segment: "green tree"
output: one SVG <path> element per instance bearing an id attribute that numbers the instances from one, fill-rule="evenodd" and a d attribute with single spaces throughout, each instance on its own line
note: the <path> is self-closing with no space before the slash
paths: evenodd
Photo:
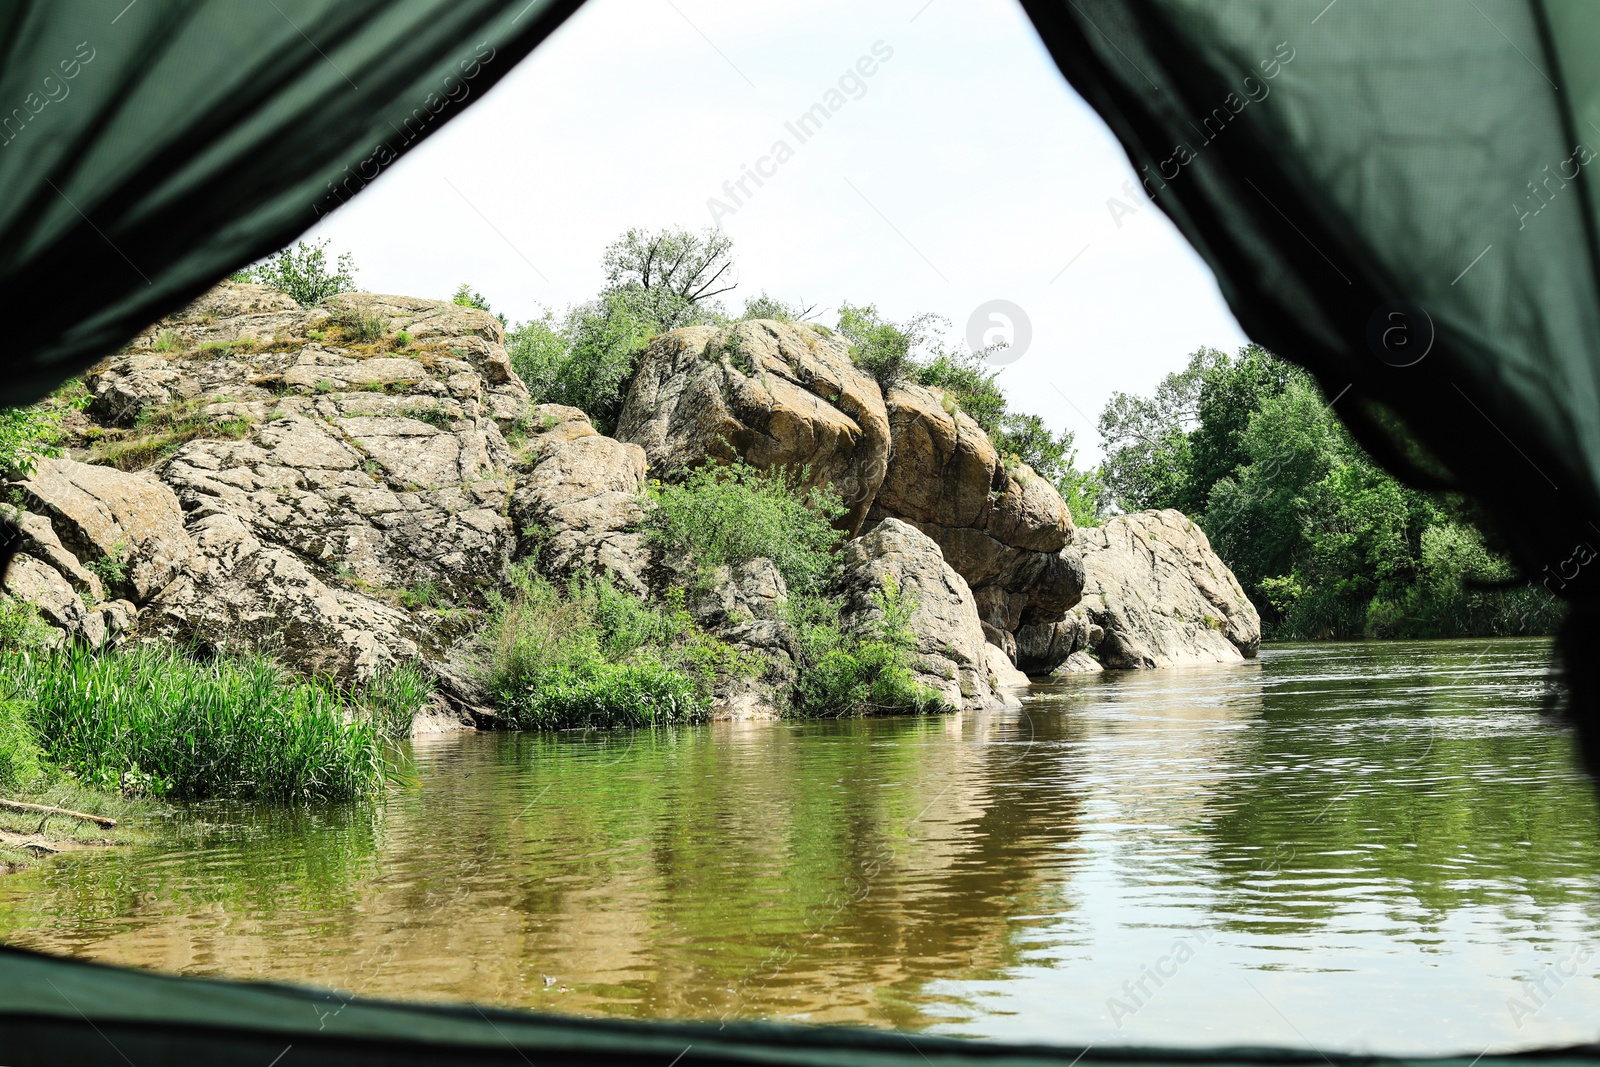
<path id="1" fill-rule="evenodd" d="M 261 284 L 284 291 L 303 307 L 312 307 L 337 294 L 354 290 L 356 269 L 350 253 L 341 253 L 332 267 L 328 265 L 326 252 L 328 239 L 308 244 L 301 241 L 254 266 L 234 275 L 233 280 Z"/>
<path id="2" fill-rule="evenodd" d="M 612 432 L 640 351 L 658 333 L 695 324 L 726 321 L 726 313 L 715 297 L 733 288 L 730 238 L 713 229 L 700 236 L 681 229 L 653 232 L 632 228 L 606 249 L 603 258 L 607 282 L 595 300 L 569 308 L 559 319 L 551 312 L 514 328 L 507 337 L 508 354 L 537 401 L 572 405 L 585 411 L 602 432 Z"/>
<path id="3" fill-rule="evenodd" d="M 1104 484 L 1118 506 L 1128 511 L 1189 506 L 1194 511 L 1189 475 L 1191 466 L 1190 433 L 1198 423 L 1200 395 L 1207 372 L 1228 360 L 1226 353 L 1204 347 L 1191 354 L 1186 369 L 1165 376 L 1151 398 L 1123 392 L 1114 393 L 1100 415 L 1098 427 L 1106 457 L 1102 465 Z"/>
<path id="4" fill-rule="evenodd" d="M 1189 438 L 1191 456 L 1182 510 L 1196 514 L 1204 508 L 1212 486 L 1247 460 L 1243 439 L 1252 416 L 1268 400 L 1283 393 L 1296 372 L 1290 365 L 1251 343 L 1243 347 L 1234 358 L 1215 360 L 1202 373 L 1195 411 L 1197 423 Z"/>

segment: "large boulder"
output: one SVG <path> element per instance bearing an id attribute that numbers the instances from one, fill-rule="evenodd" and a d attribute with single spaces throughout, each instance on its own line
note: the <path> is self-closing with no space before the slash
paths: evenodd
<path id="1" fill-rule="evenodd" d="M 1087 575 L 1082 602 L 1072 612 L 1086 644 L 1067 650 L 1075 654 L 1091 643 L 1093 627 L 1104 633 L 1094 645 L 1100 664 L 1109 669 L 1130 669 L 1233 662 L 1256 656 L 1260 640 L 1260 617 L 1227 565 L 1213 552 L 1203 531 L 1179 511 L 1169 509 L 1115 517 L 1098 527 L 1079 529 Z M 1033 647 L 1038 635 L 1028 634 L 1028 646 Z"/>
<path id="2" fill-rule="evenodd" d="M 133 602 L 142 603 L 154 596 L 185 568 L 196 550 L 185 530 L 183 515 L 173 491 L 155 480 L 104 466 L 86 464 L 69 459 L 40 457 L 33 474 L 20 486 L 29 512 L 47 519 L 55 537 L 53 545 L 47 535 L 35 536 L 49 559 L 63 545 L 80 562 L 109 561 L 108 574 L 119 570 L 123 576 L 114 593 L 127 592 Z M 62 560 L 64 577 L 88 588 L 80 570 Z M 42 530 L 35 520 L 24 523 L 24 527 Z"/>
<path id="3" fill-rule="evenodd" d="M 639 447 L 599 434 L 579 408 L 543 404 L 532 409 L 530 440 L 523 457 L 527 472 L 519 474 L 509 510 L 525 553 L 537 553 L 541 567 L 552 575 L 603 574 L 640 596 L 649 592 L 650 549 L 641 525 L 644 515 L 641 495 L 646 483 L 646 453 Z"/>
<path id="4" fill-rule="evenodd" d="M 851 361 L 848 345 L 810 326 L 762 320 L 726 327 L 694 327 L 661 334 L 642 354 L 619 419 L 618 437 L 644 447 L 653 473 L 665 477 L 682 468 L 741 460 L 763 469 L 778 466 L 807 473 L 809 484 L 829 484 L 849 508 L 841 523 L 850 534 L 886 518 L 899 518 L 930 536 L 971 589 L 990 640 L 1012 657 L 1019 627 L 1059 621 L 1079 597 L 1084 576 L 1069 513 L 1053 485 L 1026 466 L 1002 458 L 981 427 L 940 391 L 902 382 L 885 391 Z"/>
<path id="5" fill-rule="evenodd" d="M 1016 682 L 1012 676 L 996 680 L 990 669 L 990 654 L 973 595 L 964 578 L 945 562 L 937 544 L 915 527 L 893 518 L 880 521 L 868 531 L 844 545 L 840 587 L 846 595 L 845 622 L 855 626 L 881 616 L 880 595 L 894 589 L 912 605 L 909 627 L 916 637 L 913 668 L 918 681 L 940 693 L 953 708 L 992 708 L 1016 705 L 1016 699 L 1001 688 Z"/>
<path id="6" fill-rule="evenodd" d="M 1005 461 L 979 425 L 936 390 L 904 383 L 891 386 L 886 397 L 893 444 L 888 470 L 871 510 L 871 518 L 897 517 L 915 526 L 938 542 L 946 560 L 971 585 L 983 623 L 1002 634 L 1014 634 L 1020 627 L 1059 621 L 1078 600 L 1083 586 L 1083 564 L 1073 541 L 1074 527 L 1068 510 L 1055 488 L 1025 464 Z M 1006 651 L 1014 654 L 1014 642 L 1000 638 Z"/>
<path id="7" fill-rule="evenodd" d="M 851 534 L 859 529 L 886 471 L 889 452 L 888 421 L 879 385 L 852 363 L 847 345 L 809 325 L 755 319 L 725 327 L 700 326 L 673 331 L 655 338 L 641 356 L 618 422 L 617 438 L 643 447 L 655 475 L 668 478 L 679 469 L 739 459 L 761 469 L 781 467 L 806 475 L 807 484 L 829 484 L 839 490 L 849 510 L 841 523 Z"/>

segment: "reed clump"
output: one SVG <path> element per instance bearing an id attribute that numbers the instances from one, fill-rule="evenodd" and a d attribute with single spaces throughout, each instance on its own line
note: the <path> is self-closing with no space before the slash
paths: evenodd
<path id="1" fill-rule="evenodd" d="M 199 661 L 170 646 L 145 645 L 99 654 L 79 646 L 6 655 L 0 663 L 11 701 L 35 737 L 44 762 L 96 788 L 175 799 L 233 797 L 274 801 L 351 799 L 375 793 L 389 771 L 389 742 L 409 727 L 410 717 L 429 697 L 428 686 L 412 668 L 404 668 L 348 695 L 329 683 L 293 676 L 266 658 L 221 656 Z"/>

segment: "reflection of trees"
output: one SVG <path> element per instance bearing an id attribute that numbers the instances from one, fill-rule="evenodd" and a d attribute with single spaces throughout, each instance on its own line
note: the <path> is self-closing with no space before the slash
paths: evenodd
<path id="1" fill-rule="evenodd" d="M 1239 930 L 1298 935 L 1359 908 L 1393 923 L 1435 928 L 1455 910 L 1491 904 L 1528 920 L 1559 906 L 1593 907 L 1593 872 L 1600 867 L 1600 827 L 1591 789 L 1572 768 L 1572 746 L 1568 734 L 1533 716 L 1549 647 L 1542 642 L 1365 646 L 1357 656 L 1333 648 L 1319 654 L 1315 672 L 1301 659 L 1293 667 L 1304 679 L 1276 677 L 1270 664 L 1264 672 L 1260 728 L 1233 752 L 1240 771 L 1223 780 L 1209 798 L 1203 827 L 1218 873 L 1222 922 Z M 1528 691 L 1507 699 L 1508 682 Z"/>
<path id="2" fill-rule="evenodd" d="M 174 942 L 168 929 L 175 915 L 217 916 L 227 935 L 260 949 L 277 936 L 266 929 L 277 915 L 295 915 L 298 937 L 316 939 L 349 931 L 361 894 L 361 881 L 375 873 L 383 809 L 370 805 L 334 805 L 304 808 L 244 808 L 218 804 L 197 806 L 181 814 L 159 845 L 69 854 L 18 875 L 0 879 L 0 940 L 50 952 L 88 955 L 198 973 L 226 973 L 209 962 L 213 954 L 184 937 Z M 249 953 L 243 944 L 216 954 L 220 959 Z M 190 919 L 184 924 L 201 938 L 207 921 Z"/>
<path id="3" fill-rule="evenodd" d="M 1075 837 L 1076 796 L 1034 786 L 1059 776 L 1066 717 L 969 714 L 942 718 L 791 724 L 727 724 L 626 735 L 467 737 L 418 748 L 422 788 L 395 793 L 381 816 L 363 820 L 357 810 L 223 816 L 159 859 L 132 850 L 60 864 L 0 883 L 0 934 L 36 947 L 170 969 L 314 982 L 376 995 L 485 1000 L 559 1010 L 687 1017 L 776 1015 L 919 1026 L 924 988 L 933 979 L 990 977 L 1018 961 L 1027 926 L 1012 919 L 1060 909 L 1047 877 L 1061 866 L 1061 845 Z"/>
<path id="4" fill-rule="evenodd" d="M 529 836 L 544 846 L 524 854 L 526 878 L 517 908 L 534 921 L 547 916 L 533 951 L 547 972 L 588 983 L 594 1006 L 636 1014 L 710 1017 L 766 1014 L 914 1025 L 923 1021 L 911 1001 L 932 978 L 982 976 L 1015 961 L 1018 931 L 1008 917 L 1042 894 L 1041 879 L 1058 844 L 1074 832 L 1060 797 L 1042 798 L 1023 787 L 1049 746 L 1024 744 L 1030 729 L 1014 717 L 967 716 L 960 719 L 868 721 L 778 727 L 720 727 L 709 733 L 640 740 L 631 757 L 602 778 L 589 772 Z"/>

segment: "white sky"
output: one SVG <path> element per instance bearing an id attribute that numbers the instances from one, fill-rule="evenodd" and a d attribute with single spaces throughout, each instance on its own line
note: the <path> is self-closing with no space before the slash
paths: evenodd
<path id="1" fill-rule="evenodd" d="M 895 321 L 930 309 L 950 319 L 957 339 L 980 303 L 1003 298 L 1023 308 L 1032 323 L 1032 345 L 999 377 L 1014 406 L 1077 432 L 1081 465 L 1100 455 L 1094 420 L 1111 391 L 1147 391 L 1201 344 L 1233 350 L 1245 340 L 1207 270 L 1162 214 L 1121 192 L 1133 172 L 1108 130 L 1062 79 L 1020 8 L 1009 0 L 762 0 L 591 0 L 518 69 L 311 233 L 354 255 L 364 290 L 446 298 L 465 280 L 514 321 L 591 297 L 600 288 L 602 248 L 629 226 L 709 226 L 707 201 L 782 138 L 795 153 L 721 225 L 733 237 L 741 288 L 723 298 L 734 311 L 761 289 L 790 302 L 818 303 L 828 324 L 840 300 L 874 304 Z M 786 129 L 880 41 L 893 53 L 805 144 Z M 1115 197 L 1138 209 L 1115 220 L 1107 199 Z"/>

